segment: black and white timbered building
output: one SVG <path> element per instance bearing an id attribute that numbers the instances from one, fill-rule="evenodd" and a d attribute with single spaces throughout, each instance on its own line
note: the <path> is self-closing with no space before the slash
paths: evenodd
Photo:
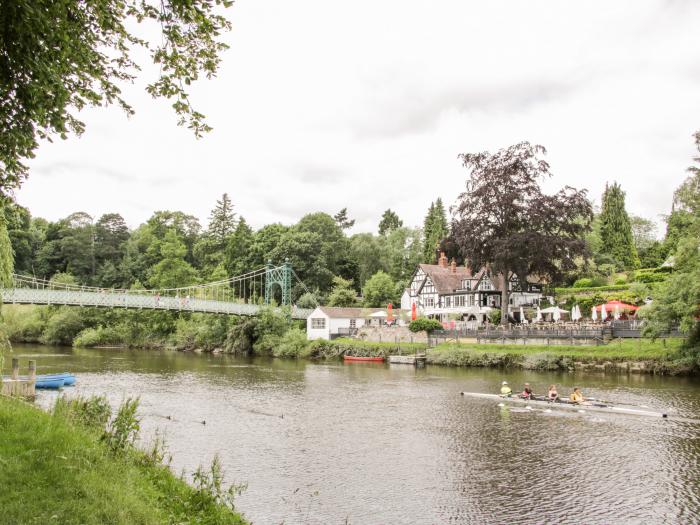
<path id="1" fill-rule="evenodd" d="M 502 275 L 494 275 L 485 267 L 475 273 L 465 266 L 457 266 L 454 260 L 449 265 L 445 253 L 441 253 L 437 265 L 420 264 L 413 275 L 408 288 L 404 291 L 401 301 L 401 308 L 410 311 L 414 303 L 418 313 L 423 316 L 439 319 L 444 322 L 455 319 L 459 320 L 483 322 L 490 311 L 495 308 L 501 308 L 501 295 L 503 280 Z M 520 306 L 537 305 L 542 297 L 542 283 L 530 278 L 523 285 L 516 276 L 512 276 L 508 284 L 510 291 L 509 306 L 508 310 L 511 315 L 519 311 Z"/>

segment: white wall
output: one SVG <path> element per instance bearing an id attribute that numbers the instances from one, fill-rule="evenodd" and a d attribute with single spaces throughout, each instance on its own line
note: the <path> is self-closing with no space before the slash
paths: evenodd
<path id="1" fill-rule="evenodd" d="M 330 319 L 320 308 L 316 308 L 309 316 L 307 319 L 307 340 L 323 339 L 330 340 Z M 325 319 L 325 328 L 321 329 L 312 329 L 312 319 L 318 319 L 320 318 Z"/>

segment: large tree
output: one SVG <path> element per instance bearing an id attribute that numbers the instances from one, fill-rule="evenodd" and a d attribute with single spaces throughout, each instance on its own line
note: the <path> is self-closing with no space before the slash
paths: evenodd
<path id="1" fill-rule="evenodd" d="M 134 80 L 141 68 L 139 62 L 145 49 L 158 68 L 158 76 L 145 88 L 150 95 L 171 100 L 180 125 L 186 125 L 198 136 L 209 129 L 202 114 L 192 107 L 187 91 L 189 85 L 203 75 L 209 78 L 216 74 L 225 44 L 220 41 L 222 32 L 231 28 L 219 9 L 233 5 L 231 0 L 171 0 L 164 2 L 153 0 L 3 0 L 0 6 L 0 194 L 18 187 L 27 174 L 26 159 L 33 157 L 39 141 L 56 135 L 65 139 L 69 133 L 81 134 L 86 126 L 77 116 L 84 107 L 117 104 L 128 114 L 135 112 L 121 94 L 121 86 Z"/>
<path id="2" fill-rule="evenodd" d="M 390 209 L 387 209 L 383 214 L 379 224 L 378 230 L 380 235 L 384 235 L 394 230 L 403 226 L 403 222 L 399 218 L 397 214 Z"/>
<path id="3" fill-rule="evenodd" d="M 639 268 L 639 259 L 635 244 L 630 220 L 625 207 L 625 195 L 619 184 L 606 185 L 602 200 L 602 207 L 600 217 L 600 223 L 601 253 L 609 255 L 624 268 L 628 269 Z"/>
<path id="4" fill-rule="evenodd" d="M 443 241 L 449 234 L 446 212 L 440 197 L 435 202 L 431 202 L 429 209 L 424 221 L 423 233 L 424 237 L 423 256 L 423 262 L 434 265 L 438 248 Z"/>
<path id="5" fill-rule="evenodd" d="M 575 268 L 575 259 L 586 252 L 585 233 L 589 230 L 593 215 L 592 208 L 585 191 L 566 187 L 553 195 L 545 195 L 539 186 L 543 178 L 551 176 L 548 163 L 542 158 L 546 152 L 544 147 L 523 142 L 495 152 L 466 153 L 458 156 L 471 173 L 466 185 L 466 191 L 459 196 L 452 225 L 452 235 L 466 263 L 475 270 L 487 265 L 501 282 L 515 274 L 521 281 L 532 275 L 556 280 L 562 273 Z M 502 286 L 502 321 L 506 322 L 510 294 L 507 286 Z"/>
<path id="6" fill-rule="evenodd" d="M 678 325 L 683 331 L 691 335 L 684 348 L 696 359 L 695 366 L 700 367 L 700 324 L 698 320 L 700 316 L 700 155 L 693 159 L 697 164 L 688 168 L 690 175 L 676 191 L 674 195 L 674 209 L 684 214 L 687 224 L 683 231 L 678 233 L 674 255 L 674 271 L 668 281 L 664 283 L 652 304 L 644 309 L 643 314 L 649 320 L 645 329 L 649 335 L 658 335 Z M 700 153 L 700 131 L 695 134 L 696 147 Z"/>
<path id="7" fill-rule="evenodd" d="M 340 228 L 344 230 L 352 227 L 355 223 L 355 219 L 349 219 L 347 208 L 342 208 L 336 215 L 332 216 Z"/>

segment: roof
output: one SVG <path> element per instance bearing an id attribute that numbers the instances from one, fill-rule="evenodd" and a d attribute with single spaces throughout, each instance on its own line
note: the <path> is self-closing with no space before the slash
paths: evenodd
<path id="1" fill-rule="evenodd" d="M 337 307 L 320 306 L 318 309 L 331 318 L 364 318 L 378 311 L 383 311 L 383 309 L 373 308 Z"/>
<path id="2" fill-rule="evenodd" d="M 425 264 L 418 265 L 431 280 L 436 289 L 439 294 L 448 294 L 452 293 L 456 290 L 463 288 L 462 283 L 462 279 L 470 279 L 479 280 L 485 272 L 485 267 L 475 274 L 472 274 L 471 270 L 464 266 L 456 266 L 453 273 L 451 265 L 444 267 L 439 265 Z"/>

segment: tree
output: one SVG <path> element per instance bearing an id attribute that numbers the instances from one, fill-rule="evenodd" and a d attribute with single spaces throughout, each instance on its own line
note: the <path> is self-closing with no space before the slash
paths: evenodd
<path id="1" fill-rule="evenodd" d="M 552 195 L 543 194 L 539 184 L 541 179 L 551 176 L 548 163 L 542 157 L 546 152 L 544 147 L 523 142 L 492 153 L 487 152 L 460 154 L 460 158 L 471 173 L 464 192 L 459 196 L 452 225 L 452 235 L 465 261 L 471 268 L 478 269 L 486 266 L 502 281 L 516 274 L 522 283 L 528 276 L 536 275 L 542 278 L 557 279 L 565 272 L 574 269 L 576 258 L 586 254 L 585 234 L 589 229 L 593 217 L 592 208 L 585 191 L 567 187 Z M 502 314 L 503 324 L 507 321 L 509 294 L 508 286 L 501 286 Z"/>
<path id="2" fill-rule="evenodd" d="M 423 231 L 424 237 L 423 258 L 423 262 L 430 264 L 435 263 L 436 255 L 438 248 L 442 242 L 449 234 L 445 209 L 440 197 L 435 202 L 431 202 L 431 204 L 425 219 Z"/>
<path id="3" fill-rule="evenodd" d="M 378 307 L 385 306 L 390 302 L 397 302 L 397 288 L 390 275 L 380 270 L 372 276 L 365 284 L 363 288 L 363 296 L 365 305 L 369 307 Z"/>
<path id="4" fill-rule="evenodd" d="M 175 288 L 184 287 L 195 283 L 196 279 L 196 271 L 185 259 L 187 249 L 185 245 L 173 229 L 166 234 L 162 243 L 160 243 L 160 250 L 162 259 L 151 269 L 149 281 L 150 286 L 154 288 Z"/>
<path id="5" fill-rule="evenodd" d="M 0 93 L 0 193 L 4 194 L 20 185 L 29 171 L 23 160 L 33 157 L 40 139 L 49 139 L 55 134 L 65 139 L 70 132 L 81 134 L 86 127 L 76 114 L 85 107 L 118 104 L 128 115 L 135 112 L 122 95 L 120 85 L 134 80 L 140 68 L 138 60 L 143 54 L 140 48 L 149 50 L 153 62 L 159 66 L 159 76 L 145 88 L 152 96 L 173 100 L 172 106 L 178 116 L 178 125 L 187 125 L 198 136 L 209 130 L 202 115 L 191 106 L 186 88 L 202 74 L 209 78 L 216 74 L 222 52 L 227 46 L 220 41 L 222 32 L 230 29 L 230 23 L 216 10 L 233 5 L 231 0 L 171 0 L 167 2 L 150 2 L 107 0 L 100 2 L 37 0 L 4 0 L 0 9 L 0 75 L 2 82 Z M 134 29 L 144 20 L 150 27 L 138 35 Z"/>
<path id="6" fill-rule="evenodd" d="M 215 206 L 210 215 L 207 236 L 212 239 L 219 250 L 223 250 L 227 242 L 230 235 L 232 235 L 236 227 L 236 215 L 233 211 L 233 205 L 227 193 L 224 193 L 221 199 L 217 201 Z"/>
<path id="7" fill-rule="evenodd" d="M 378 230 L 380 235 L 385 235 L 390 232 L 394 230 L 403 226 L 403 222 L 399 218 L 397 214 L 390 209 L 387 209 L 383 214 L 380 222 Z"/>
<path id="8" fill-rule="evenodd" d="M 227 245 L 224 260 L 224 264 L 229 276 L 238 276 L 254 269 L 248 267 L 249 253 L 251 244 L 253 241 L 253 232 L 243 217 L 241 217 L 233 234 L 230 238 Z"/>
<path id="9" fill-rule="evenodd" d="M 343 208 L 333 217 L 339 227 L 343 230 L 351 228 L 355 224 L 355 220 L 349 220 L 347 212 L 347 208 Z"/>
<path id="10" fill-rule="evenodd" d="M 417 318 L 409 323 L 409 330 L 414 333 L 425 331 L 427 335 L 430 335 L 433 331 L 438 330 L 442 330 L 443 328 L 442 324 L 438 320 L 434 319 L 424 318 Z"/>
<path id="11" fill-rule="evenodd" d="M 4 213 L 0 213 L 0 286 L 5 287 L 10 287 L 12 282 L 12 274 L 14 270 L 14 264 L 12 244 L 9 237 Z M 0 354 L 6 342 L 4 339 L 0 339 Z"/>
<path id="12" fill-rule="evenodd" d="M 356 302 L 356 294 L 352 286 L 352 282 L 341 277 L 337 276 L 333 278 L 333 287 L 328 299 L 328 305 L 334 307 L 347 307 L 354 306 Z"/>
<path id="13" fill-rule="evenodd" d="M 688 168 L 689 176 L 674 194 L 674 211 L 684 214 L 686 225 L 683 231 L 679 231 L 674 257 L 674 272 L 667 281 L 663 284 L 653 303 L 643 309 L 642 314 L 648 321 L 645 327 L 645 334 L 656 336 L 668 331 L 677 325 L 690 336 L 685 346 L 685 351 L 696 360 L 695 366 L 700 365 L 697 359 L 700 354 L 700 324 L 698 320 L 700 313 L 700 156 L 693 158 L 699 165 Z M 695 136 L 696 147 L 700 153 L 700 131 Z"/>
<path id="14" fill-rule="evenodd" d="M 620 263 L 624 269 L 639 268 L 639 258 L 634 243 L 630 221 L 625 208 L 625 195 L 619 184 L 607 185 L 603 195 L 600 221 L 601 253 L 608 255 Z"/>

